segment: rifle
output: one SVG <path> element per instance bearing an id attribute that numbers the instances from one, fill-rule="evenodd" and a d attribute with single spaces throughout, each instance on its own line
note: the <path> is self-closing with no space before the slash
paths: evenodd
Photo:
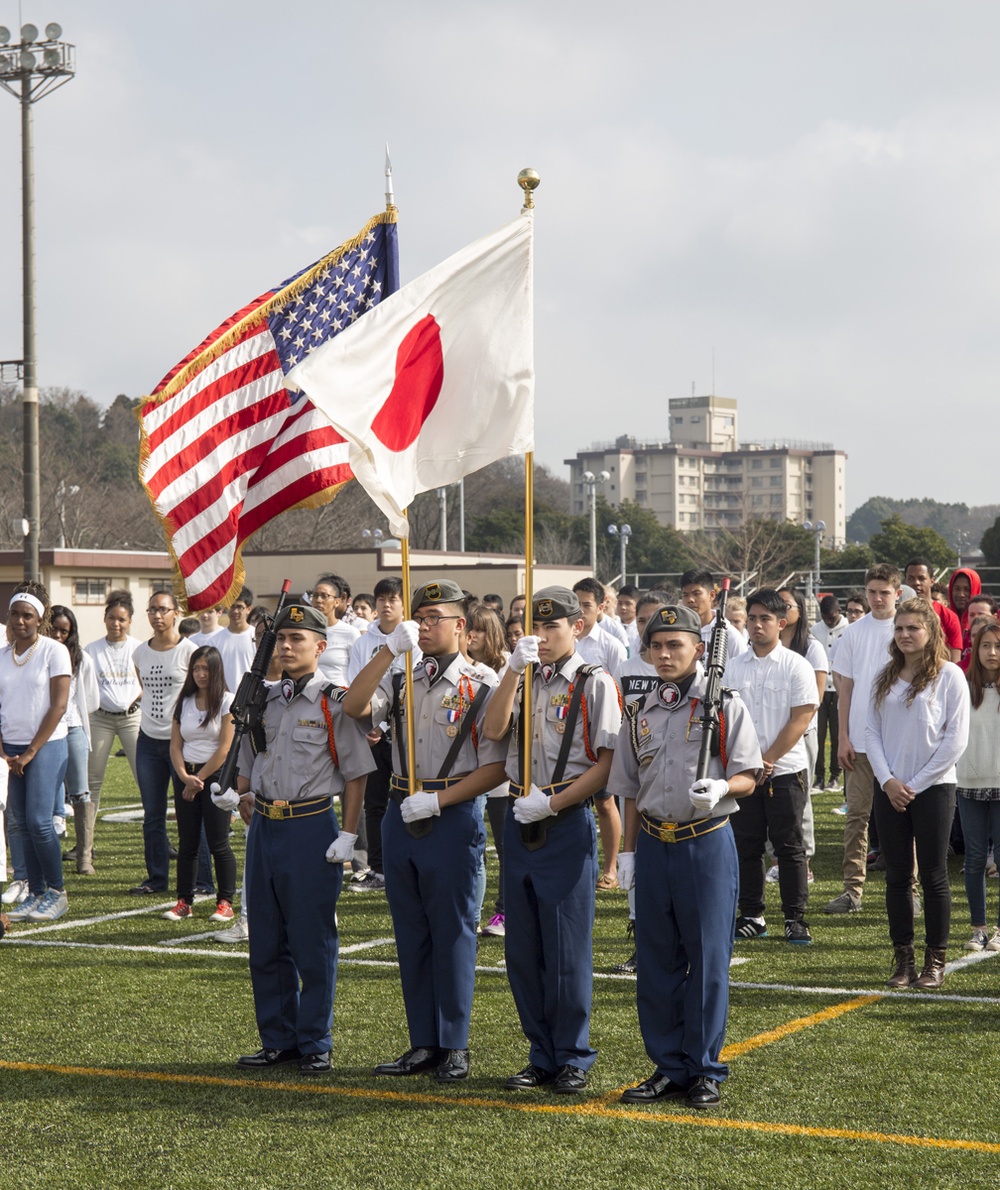
<path id="1" fill-rule="evenodd" d="M 712 754 L 718 754 L 720 729 L 720 713 L 722 698 L 722 680 L 727 658 L 728 630 L 725 612 L 730 586 L 730 578 L 724 578 L 721 583 L 721 589 L 706 667 L 707 683 L 703 706 L 704 712 L 700 718 L 702 725 L 702 739 L 695 779 L 701 780 L 707 777 Z"/>
<path id="2" fill-rule="evenodd" d="M 236 773 L 242 739 L 251 728 L 252 724 L 263 710 L 266 692 L 265 681 L 271 662 L 276 642 L 275 623 L 280 616 L 291 588 L 291 579 L 285 579 L 274 615 L 265 617 L 266 628 L 258 646 L 250 670 L 242 677 L 230 711 L 234 724 L 234 737 L 217 783 L 213 783 L 212 791 L 216 793 L 235 787 Z"/>

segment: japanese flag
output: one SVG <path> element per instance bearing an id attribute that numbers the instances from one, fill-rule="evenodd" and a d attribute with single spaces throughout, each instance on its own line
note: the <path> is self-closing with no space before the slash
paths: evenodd
<path id="1" fill-rule="evenodd" d="M 512 222 L 469 246 L 383 300 L 352 325 L 314 351 L 285 377 L 289 388 L 302 390 L 349 444 L 349 463 L 356 478 L 386 515 L 394 535 L 407 536 L 408 528 L 403 512 L 418 493 L 452 483 L 502 457 L 532 451 L 534 379 L 532 293 L 532 214 L 526 210 Z"/>

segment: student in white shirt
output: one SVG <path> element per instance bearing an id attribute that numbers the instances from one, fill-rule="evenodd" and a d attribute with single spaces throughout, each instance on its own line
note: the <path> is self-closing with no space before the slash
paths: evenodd
<path id="1" fill-rule="evenodd" d="M 336 686 L 348 685 L 348 674 L 351 652 L 354 644 L 362 634 L 360 630 L 342 620 L 339 615 L 347 605 L 336 575 L 324 574 L 317 579 L 310 594 L 311 603 L 324 615 L 327 623 L 327 647 L 320 655 L 318 666 L 321 673 Z"/>
<path id="2" fill-rule="evenodd" d="M 576 651 L 587 664 L 600 665 L 617 683 L 619 671 L 627 659 L 627 647 L 601 628 L 598 618 L 602 604 L 606 596 L 605 588 L 596 578 L 588 577 L 578 581 L 572 589 L 578 600 L 584 625 L 583 633 L 575 640 Z M 598 891 L 610 891 L 618 888 L 617 873 L 617 856 L 621 839 L 621 818 L 617 801 L 602 789 L 594 797 L 604 866 L 596 886 Z"/>
<path id="3" fill-rule="evenodd" d="M 831 679 L 826 685 L 817 717 L 817 752 L 814 782 L 816 789 L 839 789 L 841 772 L 837 757 L 839 730 L 839 699 Z M 819 607 L 821 619 L 810 627 L 810 633 L 825 649 L 829 669 L 832 673 L 832 662 L 834 647 L 850 622 L 841 613 L 840 603 L 836 596 L 829 594 L 820 599 Z M 828 733 L 831 743 L 829 783 L 826 778 L 826 746 Z"/>
<path id="4" fill-rule="evenodd" d="M 221 604 L 198 612 L 197 617 L 201 628 L 191 635 L 189 639 L 197 647 L 208 645 L 216 645 L 215 637 L 226 629 L 218 623 L 223 610 Z"/>
<path id="5" fill-rule="evenodd" d="M 220 653 L 222 657 L 227 688 L 234 693 L 238 692 L 240 682 L 251 666 L 256 652 L 253 628 L 248 618 L 253 602 L 253 592 L 245 586 L 228 610 L 228 625 L 223 631 L 213 636 L 210 642 Z"/>
<path id="6" fill-rule="evenodd" d="M 781 644 L 780 633 L 785 623 L 785 602 L 776 590 L 762 589 L 747 598 L 750 649 L 727 662 L 723 684 L 739 692 L 750 712 L 762 750 L 764 775 L 756 791 L 740 800 L 740 812 L 732 820 L 740 863 L 740 914 L 736 927 L 736 941 L 766 936 L 764 852 L 769 836 L 778 862 L 780 896 L 785 922 L 785 939 L 794 944 L 809 944 L 812 940 L 804 915 L 808 897 L 808 872 L 801 818 L 808 798 L 807 755 L 803 738 L 818 705 L 815 673 L 806 660 Z"/>
<path id="7" fill-rule="evenodd" d="M 218 808 L 211 800 L 211 788 L 228 754 L 235 730 L 229 712 L 234 695 L 226 690 L 221 656 L 213 646 L 201 646 L 191 654 L 188 671 L 174 707 L 171 737 L 170 757 L 173 770 L 174 800 L 178 831 L 177 904 L 163 916 L 176 922 L 192 916 L 199 846 L 203 826 L 215 868 L 218 907 L 208 920 L 219 922 L 232 920 L 236 878 L 236 862 L 229 841 L 231 814 Z"/>
<path id="8" fill-rule="evenodd" d="M 129 892 L 135 895 L 149 895 L 168 891 L 169 855 L 166 827 L 167 800 L 173 774 L 170 752 L 174 705 L 187 675 L 189 659 L 195 650 L 189 639 L 181 637 L 176 628 L 178 609 L 174 595 L 167 590 L 151 593 L 147 612 L 153 632 L 152 639 L 137 646 L 133 661 L 142 689 L 140 709 L 141 723 L 137 744 L 136 759 L 140 794 L 143 806 L 143 834 L 146 877 Z"/>
<path id="9" fill-rule="evenodd" d="M 894 987 L 938 988 L 943 984 L 951 905 L 947 857 L 951 825 L 955 814 L 957 764 L 969 739 L 970 698 L 963 671 L 949 660 L 940 622 L 930 602 L 918 598 L 902 602 L 895 614 L 888 662 L 876 677 L 866 719 L 866 749 L 878 786 L 873 800 L 882 854 L 886 863 L 886 906 L 896 965 L 887 985 Z M 925 948 L 923 971 L 915 974 L 913 897 L 914 851 L 923 893 Z"/>
<path id="10" fill-rule="evenodd" d="M 78 874 L 93 875 L 92 844 L 95 813 L 88 788 L 88 757 L 91 745 L 89 715 L 98 708 L 100 699 L 93 660 L 80 646 L 77 621 L 71 608 L 56 604 L 51 610 L 50 636 L 64 644 L 70 654 L 72 671 L 65 721 L 67 729 L 67 768 L 63 790 L 57 791 L 58 814 L 63 814 L 64 807 L 60 802 L 69 802 L 74 812 L 76 867 Z"/>
<path id="11" fill-rule="evenodd" d="M 622 585 L 617 594 L 617 614 L 619 622 L 624 629 L 626 633 L 629 658 L 638 657 L 641 650 L 641 636 L 636 627 L 636 618 L 637 602 L 642 594 L 640 588 L 632 584 Z"/>
<path id="12" fill-rule="evenodd" d="M 55 921 L 68 911 L 59 841 L 53 825 L 53 808 L 57 789 L 61 791 L 67 763 L 67 728 L 65 722 L 72 666 L 66 647 L 48 636 L 50 606 L 47 591 L 39 582 L 25 581 L 11 598 L 6 628 L 12 643 L 0 650 L 0 734 L 9 771 L 8 812 L 11 834 L 21 840 L 30 896 L 11 910 L 10 920 Z"/>
<path id="13" fill-rule="evenodd" d="M 895 566 L 883 563 L 873 566 L 866 572 L 865 593 L 871 612 L 848 626 L 837 642 L 834 663 L 834 672 L 839 701 L 838 761 L 845 773 L 846 814 L 843 869 L 844 891 L 825 906 L 824 912 L 834 914 L 852 913 L 860 909 L 867 870 L 868 825 L 872 810 L 875 778 L 866 752 L 866 719 L 874 681 L 886 664 L 893 633 L 893 619 L 901 585 L 901 574 Z"/>
<path id="14" fill-rule="evenodd" d="M 708 570 L 700 569 L 686 571 L 681 577 L 681 602 L 698 613 L 702 626 L 701 637 L 706 646 L 710 645 L 715 619 L 715 601 L 717 590 L 714 577 Z M 731 660 L 747 650 L 747 639 L 730 623 L 727 633 L 727 657 Z"/>

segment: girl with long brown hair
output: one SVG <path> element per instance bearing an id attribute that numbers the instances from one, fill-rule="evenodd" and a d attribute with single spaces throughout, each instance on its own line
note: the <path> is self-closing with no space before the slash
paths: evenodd
<path id="1" fill-rule="evenodd" d="M 874 806 L 882 854 L 886 863 L 886 905 L 896 964 L 888 983 L 892 987 L 938 988 L 943 982 L 951 906 L 947 859 L 950 828 L 955 812 L 956 763 L 966 748 L 969 731 L 969 695 L 963 673 L 949 658 L 939 621 L 931 604 L 919 598 L 902 602 L 896 610 L 889 661 L 875 681 L 866 727 L 866 749 L 877 783 Z M 918 976 L 915 965 L 913 896 L 914 847 L 923 891 L 926 944 L 923 969 Z"/>

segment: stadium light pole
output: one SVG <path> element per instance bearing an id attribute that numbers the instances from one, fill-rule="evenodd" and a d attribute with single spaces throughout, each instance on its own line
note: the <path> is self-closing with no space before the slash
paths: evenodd
<path id="1" fill-rule="evenodd" d="M 610 536 L 618 538 L 620 549 L 620 585 L 626 585 L 626 553 L 628 542 L 632 533 L 631 526 L 627 523 L 619 525 L 613 523 L 607 526 L 607 531 Z"/>
<path id="2" fill-rule="evenodd" d="M 23 483 L 25 520 L 28 525 L 24 546 L 24 578 L 40 580 L 39 547 L 40 510 L 38 391 L 36 351 L 34 243 L 34 177 L 31 105 L 66 82 L 75 74 L 74 47 L 61 41 L 62 27 L 52 22 L 45 29 L 45 38 L 40 42 L 37 26 L 26 24 L 20 28 L 20 43 L 12 44 L 10 30 L 0 26 L 0 86 L 20 101 L 21 110 L 23 328 L 23 357 L 21 363 L 23 418 Z"/>
<path id="3" fill-rule="evenodd" d="M 597 571 L 597 546 L 596 523 L 596 492 L 598 483 L 603 484 L 610 478 L 610 473 L 604 469 L 596 476 L 588 470 L 583 473 L 583 480 L 588 492 L 590 507 L 590 551 L 591 573 L 596 579 Z"/>
<path id="4" fill-rule="evenodd" d="M 814 524 L 808 520 L 803 523 L 803 528 L 815 534 L 815 543 L 814 566 L 809 576 L 807 599 L 811 600 L 815 598 L 820 586 L 821 579 L 820 574 L 820 552 L 821 544 L 826 528 L 825 521 L 819 520 Z"/>

